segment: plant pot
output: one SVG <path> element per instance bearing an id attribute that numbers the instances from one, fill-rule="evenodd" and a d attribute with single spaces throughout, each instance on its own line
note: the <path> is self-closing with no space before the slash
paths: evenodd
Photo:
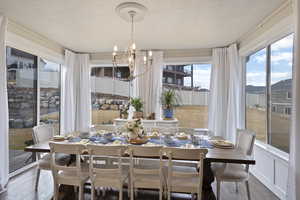
<path id="1" fill-rule="evenodd" d="M 143 112 L 139 112 L 135 111 L 133 114 L 133 118 L 136 119 L 144 118 L 143 117 Z"/>
<path id="2" fill-rule="evenodd" d="M 128 114 L 121 114 L 121 118 L 124 119 L 128 119 Z"/>
<path id="3" fill-rule="evenodd" d="M 167 119 L 173 119 L 173 109 L 169 108 L 168 109 L 164 109 L 164 117 Z"/>

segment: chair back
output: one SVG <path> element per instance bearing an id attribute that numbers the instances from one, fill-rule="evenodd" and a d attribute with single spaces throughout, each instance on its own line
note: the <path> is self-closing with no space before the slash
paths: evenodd
<path id="1" fill-rule="evenodd" d="M 198 191 L 198 199 L 201 199 L 202 188 L 203 176 L 203 166 L 204 158 L 205 158 L 208 151 L 207 149 L 187 149 L 171 147 L 168 147 L 164 148 L 164 153 L 167 155 L 168 159 L 168 173 L 167 184 L 170 192 L 171 190 L 172 181 L 173 177 L 184 178 L 193 178 L 197 177 L 198 179 L 198 187 L 197 185 Z M 198 162 L 198 171 L 195 170 L 195 172 L 191 171 L 186 171 L 182 172 L 173 170 L 173 164 L 175 159 L 192 160 L 197 160 Z"/>
<path id="2" fill-rule="evenodd" d="M 40 125 L 33 127 L 33 140 L 35 144 L 48 141 L 54 136 L 54 129 L 53 125 L 50 125 L 46 124 L 44 125 Z"/>
<path id="3" fill-rule="evenodd" d="M 130 173 L 131 175 L 138 174 L 158 174 L 162 175 L 162 165 L 163 167 L 162 158 L 162 146 L 144 146 L 132 145 L 128 147 L 128 149 L 130 156 Z M 159 168 L 150 168 L 146 166 L 140 165 L 135 166 L 134 162 L 137 157 L 142 158 L 140 157 L 151 158 L 157 158 L 161 161 L 160 162 Z"/>
<path id="4" fill-rule="evenodd" d="M 89 169 L 91 179 L 93 180 L 97 177 L 101 178 L 101 175 L 104 175 L 108 173 L 112 174 L 113 173 L 117 175 L 121 175 L 122 171 L 122 156 L 123 156 L 126 149 L 126 146 L 122 145 L 115 145 L 107 146 L 109 145 L 102 146 L 104 145 L 100 145 L 89 144 L 87 147 L 90 156 Z M 99 161 L 99 157 L 103 158 L 104 157 L 108 156 L 107 157 L 111 156 L 116 157 L 117 157 L 118 163 L 117 161 L 117 165 L 113 164 L 109 165 L 105 164 L 100 164 L 96 162 Z"/>
<path id="5" fill-rule="evenodd" d="M 62 170 L 72 172 L 77 172 L 78 176 L 81 173 L 82 169 L 80 155 L 82 155 L 85 149 L 85 146 L 81 144 L 73 144 L 59 143 L 51 142 L 49 143 L 51 155 L 51 167 L 54 177 L 57 177 L 58 175 L 58 171 Z M 76 155 L 76 160 L 75 165 L 66 166 L 58 165 L 56 162 L 55 156 L 57 153 L 61 153 L 68 154 Z"/>
<path id="6" fill-rule="evenodd" d="M 253 149 L 256 135 L 255 134 L 253 131 L 242 129 L 238 129 L 237 132 L 238 137 L 237 141 L 236 148 L 246 155 L 251 156 L 253 152 Z"/>

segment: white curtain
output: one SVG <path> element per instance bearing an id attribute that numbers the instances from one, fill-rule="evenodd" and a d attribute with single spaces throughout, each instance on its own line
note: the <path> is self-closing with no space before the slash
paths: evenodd
<path id="1" fill-rule="evenodd" d="M 133 97 L 140 97 L 145 105 L 143 109 L 145 116 L 153 112 L 155 113 L 156 119 L 161 119 L 161 103 L 160 99 L 162 90 L 162 78 L 163 64 L 164 66 L 163 59 L 163 51 L 153 51 L 153 62 L 151 66 L 149 64 L 149 70 L 145 72 L 144 69 L 143 59 L 143 55 L 139 56 L 137 60 L 137 67 L 136 74 L 143 74 L 137 78 L 133 82 Z"/>
<path id="2" fill-rule="evenodd" d="M 232 44 L 227 48 L 219 48 L 213 49 L 212 62 L 211 85 L 210 87 L 209 106 L 208 128 L 217 136 L 221 136 L 226 139 L 235 142 L 236 138 L 236 129 L 243 127 L 242 121 L 244 109 L 241 108 L 245 105 L 244 104 L 241 97 L 242 93 L 242 87 L 243 83 L 242 72 L 243 72 L 240 60 L 238 53 L 236 44 Z"/>
<path id="3" fill-rule="evenodd" d="M 65 53 L 65 65 L 63 70 L 62 97 L 63 95 L 62 118 L 62 133 L 64 134 L 69 133 L 75 131 L 89 131 L 91 124 L 91 90 L 90 75 L 90 71 L 89 54 L 76 54 L 70 51 L 66 50 Z"/>
<path id="4" fill-rule="evenodd" d="M 294 0 L 294 9 L 295 17 L 294 22 L 295 26 L 294 43 L 294 53 L 293 86 L 293 103 L 292 124 L 290 136 L 290 147 L 289 170 L 289 177 L 287 191 L 287 200 L 299 200 L 300 198 L 300 144 L 300 86 L 300 47 L 299 49 L 300 41 L 300 24 L 299 26 L 300 20 L 300 0 Z"/>
<path id="5" fill-rule="evenodd" d="M 7 26 L 7 18 L 3 16 L 0 16 L 0 111 L 0 166 L 0 193 L 5 190 L 6 185 L 8 181 L 9 167 L 9 152 L 8 137 L 9 126 L 8 103 L 7 95 L 6 62 L 6 55 L 5 38 Z"/>

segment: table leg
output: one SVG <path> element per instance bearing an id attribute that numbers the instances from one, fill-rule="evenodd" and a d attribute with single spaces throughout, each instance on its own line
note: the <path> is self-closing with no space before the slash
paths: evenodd
<path id="1" fill-rule="evenodd" d="M 202 200 L 216 200 L 216 198 L 211 185 L 214 181 L 214 177 L 213 173 L 211 169 L 211 163 L 208 161 L 204 160 L 203 179 L 202 196 Z"/>

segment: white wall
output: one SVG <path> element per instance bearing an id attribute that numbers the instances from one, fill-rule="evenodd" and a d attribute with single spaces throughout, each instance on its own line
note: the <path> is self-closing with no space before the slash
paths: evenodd
<path id="1" fill-rule="evenodd" d="M 287 186 L 288 174 L 288 154 L 280 151 L 273 147 L 265 144 L 259 141 L 256 141 L 254 149 L 254 156 L 257 164 L 253 166 L 250 171 L 257 178 L 272 191 L 281 199 L 285 199 Z"/>
<path id="2" fill-rule="evenodd" d="M 254 147 L 254 157 L 256 161 L 256 165 L 251 167 L 251 173 L 257 178 L 275 194 L 281 199 L 285 199 L 286 189 L 287 185 L 288 171 L 288 161 L 289 155 L 286 153 L 281 151 L 270 145 L 263 143 L 257 140 Z M 293 31 L 293 19 L 292 6 L 291 1 L 286 1 L 283 5 L 254 28 L 242 37 L 239 41 L 240 50 L 239 51 L 240 55 L 245 57 L 267 45 L 287 35 Z M 252 104 L 257 102 L 259 105 L 263 97 L 258 97 L 252 96 L 249 97 Z"/>

